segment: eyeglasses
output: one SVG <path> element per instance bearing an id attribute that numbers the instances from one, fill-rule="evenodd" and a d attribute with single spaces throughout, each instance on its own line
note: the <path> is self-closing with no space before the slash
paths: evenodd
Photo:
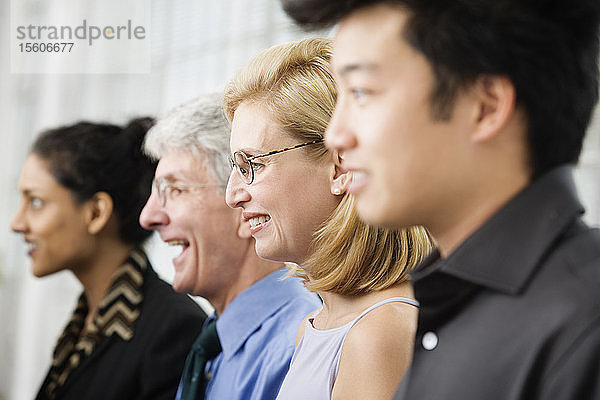
<path id="1" fill-rule="evenodd" d="M 172 200 L 184 192 L 189 191 L 193 189 L 213 187 L 224 187 L 224 185 L 214 184 L 192 184 L 174 183 L 170 182 L 164 178 L 158 178 L 153 180 L 152 185 L 152 191 L 156 192 L 160 201 L 161 207 L 165 207 L 168 199 Z"/>
<path id="2" fill-rule="evenodd" d="M 253 156 L 249 156 L 238 150 L 228 157 L 231 168 L 236 169 L 244 182 L 249 185 L 254 181 L 254 172 L 252 160 L 273 155 L 295 149 L 314 144 L 323 142 L 323 137 L 312 141 L 292 146 L 277 150 L 274 150 L 267 153 Z"/>

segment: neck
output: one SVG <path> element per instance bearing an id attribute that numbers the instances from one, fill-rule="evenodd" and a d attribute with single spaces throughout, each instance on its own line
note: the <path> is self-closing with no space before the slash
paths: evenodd
<path id="1" fill-rule="evenodd" d="M 258 257 L 255 252 L 253 242 L 245 256 L 236 272 L 236 276 L 229 282 L 227 287 L 212 296 L 207 296 L 207 299 L 215 309 L 216 315 L 221 316 L 226 308 L 238 295 L 257 282 L 272 273 L 284 267 L 283 263 L 274 262 L 265 260 Z"/>
<path id="2" fill-rule="evenodd" d="M 114 274 L 126 259 L 128 255 L 134 247 L 124 243 L 119 240 L 99 239 L 98 244 L 93 256 L 87 265 L 73 272 L 83 286 L 89 309 L 86 319 L 86 327 L 92 321 L 96 314 L 100 303 L 104 297 L 112 282 Z"/>
<path id="3" fill-rule="evenodd" d="M 408 282 L 404 282 L 389 288 L 357 296 L 350 296 L 342 295 L 330 292 L 317 292 L 323 301 L 323 311 L 315 318 L 319 320 L 317 324 L 320 329 L 332 329 L 343 325 L 352 320 L 373 304 L 391 297 L 401 297 L 414 298 L 411 284 Z"/>
<path id="4" fill-rule="evenodd" d="M 517 109 L 499 132 L 485 140 L 475 140 L 470 136 L 470 147 L 464 158 L 464 162 L 459 164 L 460 172 L 455 182 L 455 186 L 451 196 L 446 196 L 438 206 L 438 212 L 430 214 L 431 221 L 427 226 L 437 242 L 440 254 L 444 258 L 448 256 L 497 212 L 530 183 L 531 177 L 530 156 L 528 152 L 526 133 L 527 120 L 523 110 Z"/>
<path id="5" fill-rule="evenodd" d="M 498 184 L 494 187 L 492 183 L 485 184 L 481 184 L 477 190 L 469 194 L 469 199 L 464 201 L 460 211 L 455 213 L 448 213 L 448 215 L 453 214 L 452 220 L 443 222 L 443 218 L 432 224 L 430 231 L 435 238 L 442 258 L 446 257 L 450 254 L 523 189 L 528 185 L 528 177 L 524 176 L 514 177 L 512 181 L 508 182 L 503 182 L 493 181 Z M 497 190 L 504 183 L 506 183 L 503 190 Z"/>

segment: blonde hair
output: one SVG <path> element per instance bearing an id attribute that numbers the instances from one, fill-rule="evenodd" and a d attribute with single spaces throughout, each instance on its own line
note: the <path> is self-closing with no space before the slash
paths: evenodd
<path id="1" fill-rule="evenodd" d="M 307 289 L 314 291 L 326 291 L 349 296 L 361 295 L 380 290 L 408 281 L 408 271 L 417 265 L 433 249 L 434 241 L 425 228 L 418 226 L 395 230 L 370 226 L 361 221 L 357 213 L 353 196 L 345 195 L 333 214 L 315 234 L 311 255 L 301 268 L 294 265 L 288 266 L 292 275 L 302 278 Z"/>
<path id="2" fill-rule="evenodd" d="M 344 295 L 358 295 L 380 290 L 405 282 L 408 278 L 407 271 L 419 263 L 433 247 L 433 242 L 427 231 L 421 227 L 393 230 L 368 226 L 359 219 L 352 196 L 346 194 L 332 214 L 315 233 L 308 259 L 301 268 L 289 263 L 290 274 L 302 278 L 308 290 L 333 292 Z M 236 110 L 242 102 L 251 101 L 261 106 L 282 128 L 283 132 L 302 142 L 323 138 L 334 109 L 337 95 L 334 81 L 329 69 L 331 57 L 331 40 L 324 38 L 310 38 L 273 47 L 264 51 L 255 57 L 239 71 L 225 89 L 224 107 L 227 118 L 232 121 Z M 322 142 L 303 149 L 316 160 L 332 160 L 332 155 Z"/>
<path id="3" fill-rule="evenodd" d="M 232 122 L 235 111 L 242 102 L 249 101 L 259 104 L 290 136 L 303 142 L 307 142 L 322 138 L 332 115 L 337 96 L 337 92 L 329 67 L 331 56 L 331 40 L 324 38 L 309 38 L 272 47 L 260 53 L 241 69 L 236 74 L 225 90 L 224 110 L 227 117 Z M 315 160 L 329 153 L 325 146 L 321 144 L 304 148 Z"/>

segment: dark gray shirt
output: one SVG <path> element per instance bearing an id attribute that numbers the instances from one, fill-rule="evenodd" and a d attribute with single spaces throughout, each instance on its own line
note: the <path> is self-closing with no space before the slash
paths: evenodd
<path id="1" fill-rule="evenodd" d="M 415 294 L 421 305 L 413 362 L 398 390 L 395 400 L 471 400 L 600 399 L 600 232 L 587 226 L 581 221 L 582 207 L 578 201 L 572 177 L 572 167 L 565 166 L 556 169 L 536 180 L 507 204 L 444 260 L 437 251 L 430 255 L 413 274 Z"/>

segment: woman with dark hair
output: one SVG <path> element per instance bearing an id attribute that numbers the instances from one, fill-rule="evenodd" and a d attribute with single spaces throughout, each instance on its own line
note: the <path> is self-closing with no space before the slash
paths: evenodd
<path id="1" fill-rule="evenodd" d="M 83 285 L 83 290 L 71 319 L 58 340 L 51 366 L 36 399 L 162 399 L 174 397 L 187 353 L 198 333 L 206 316 L 199 306 L 186 296 L 175 293 L 167 283 L 158 278 L 140 245 L 151 235 L 138 224 L 138 216 L 150 194 L 156 165 L 140 151 L 146 133 L 153 123 L 151 118 L 135 119 L 125 128 L 112 125 L 83 122 L 45 132 L 35 142 L 24 164 L 19 181 L 21 201 L 10 228 L 24 236 L 33 265 L 33 275 L 40 277 L 69 269 Z"/>

